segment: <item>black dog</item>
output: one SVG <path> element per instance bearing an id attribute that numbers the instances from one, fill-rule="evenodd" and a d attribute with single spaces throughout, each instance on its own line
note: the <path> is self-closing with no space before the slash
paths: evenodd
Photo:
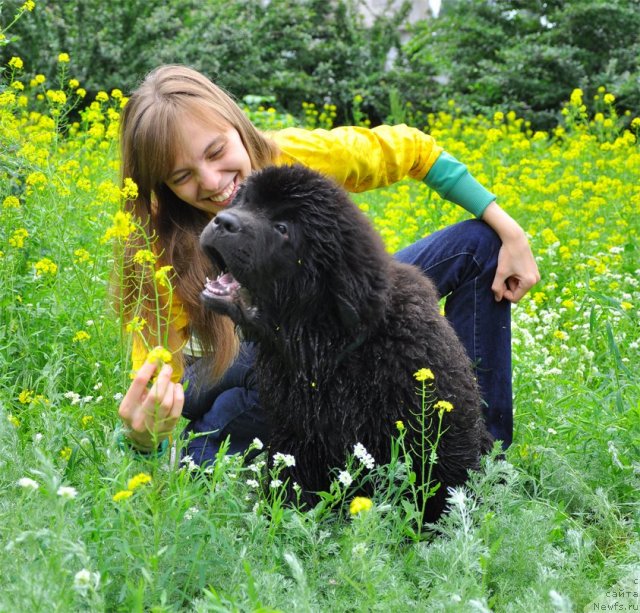
<path id="1" fill-rule="evenodd" d="M 427 506 L 426 521 L 435 520 L 444 509 L 448 487 L 464 484 L 470 469 L 478 469 L 480 456 L 492 446 L 482 419 L 479 393 L 466 352 L 445 318 L 440 315 L 435 287 L 414 267 L 399 263 L 386 253 L 380 238 L 344 190 L 330 180 L 302 166 L 270 167 L 252 175 L 240 189 L 231 206 L 210 222 L 201 235 L 200 244 L 222 275 L 207 283 L 201 296 L 206 306 L 232 318 L 248 336 L 260 342 L 256 365 L 261 402 L 272 423 L 271 455 L 279 452 L 294 455 L 296 463 L 287 476 L 302 487 L 303 501 L 312 504 L 319 500 L 314 492 L 329 489 L 331 468 L 341 468 L 358 442 L 380 463 L 389 462 L 392 437 L 398 435 L 396 421 L 402 421 L 418 478 L 426 479 L 428 466 L 422 466 L 421 433 L 434 445 L 440 417 L 442 433 L 430 478 L 441 485 Z M 413 374 L 426 367 L 434 374 L 424 427 L 419 422 L 423 401 Z M 433 406 L 439 399 L 452 404 L 453 410 L 441 413 Z"/>

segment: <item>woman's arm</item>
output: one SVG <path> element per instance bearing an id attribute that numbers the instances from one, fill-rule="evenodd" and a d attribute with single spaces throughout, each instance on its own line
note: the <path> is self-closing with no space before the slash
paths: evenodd
<path id="1" fill-rule="evenodd" d="M 503 243 L 499 253 L 497 270 L 492 287 L 496 301 L 500 301 L 504 298 L 514 303 L 519 301 L 540 279 L 538 268 L 524 231 L 516 221 L 497 205 L 494 200 L 483 212 L 481 219 L 496 231 Z"/>

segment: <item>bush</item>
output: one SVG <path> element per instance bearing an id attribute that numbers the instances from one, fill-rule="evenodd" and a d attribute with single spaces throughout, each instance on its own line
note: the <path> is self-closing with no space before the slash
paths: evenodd
<path id="1" fill-rule="evenodd" d="M 14 38 L 1 53 L 0 60 L 6 62 L 13 54 L 23 58 L 27 72 L 38 70 L 51 80 L 56 75 L 56 58 L 61 51 L 71 56 L 73 73 L 91 95 L 102 89 L 120 88 L 130 92 L 148 71 L 162 63 L 188 64 L 202 71 L 239 98 L 252 94 L 276 96 L 280 108 L 300 116 L 302 101 L 336 105 L 337 121 L 348 122 L 353 119 L 353 98 L 356 93 L 365 96 L 365 111 L 379 120 L 388 114 L 389 102 L 384 76 L 390 49 L 399 47 L 398 28 L 408 8 L 387 12 L 370 27 L 366 26 L 358 9 L 361 0 L 273 0 L 263 5 L 251 0 L 209 0 L 205 2 L 190 0 L 119 0 L 106 3 L 99 0 L 75 0 L 37 6 L 31 18 L 20 21 L 13 30 Z M 7 13 L 12 14 L 21 2 L 6 2 Z"/>

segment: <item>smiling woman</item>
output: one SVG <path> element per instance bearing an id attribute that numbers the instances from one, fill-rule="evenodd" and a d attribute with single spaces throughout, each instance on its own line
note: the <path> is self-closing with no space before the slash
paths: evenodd
<path id="1" fill-rule="evenodd" d="M 269 165 L 301 164 L 328 176 L 352 193 L 387 186 L 406 178 L 422 181 L 444 198 L 459 205 L 484 222 L 461 224 L 413 245 L 398 256 L 433 277 L 442 295 L 449 294 L 447 314 L 474 362 L 483 364 L 477 373 L 488 408 L 485 417 L 494 436 L 508 445 L 511 439 L 510 316 L 509 301 L 517 302 L 538 279 L 538 271 L 522 228 L 496 205 L 495 196 L 479 184 L 463 164 L 442 150 L 430 135 L 408 126 L 340 127 L 330 130 L 289 128 L 268 135 L 260 133 L 230 96 L 198 72 L 183 66 L 162 66 L 151 73 L 130 98 L 123 115 L 121 133 L 122 180 L 132 179 L 139 189 L 124 206 L 142 230 L 127 237 L 116 293 L 124 325 L 138 318 L 148 322 L 134 337 L 133 360 L 137 376 L 120 405 L 120 414 L 136 447 L 151 450 L 169 434 L 181 414 L 191 420 L 189 431 L 212 434 L 191 440 L 188 450 L 196 462 L 212 461 L 221 442 L 230 434 L 232 453 L 245 451 L 255 436 L 268 440 L 253 374 L 252 353 L 247 347 L 237 360 L 239 343 L 231 320 L 202 308 L 201 293 L 205 280 L 218 274 L 199 246 L 198 237 L 211 218 L 231 202 L 240 183 L 252 173 Z M 157 367 L 144 363 L 150 348 L 161 343 L 171 351 L 172 360 L 150 386 Z M 460 267 L 455 278 L 446 278 L 441 262 L 456 257 Z M 157 259 L 154 265 L 136 260 L 136 254 L 151 245 Z M 191 384 L 185 397 L 180 382 L 187 378 Z M 159 291 L 157 274 L 162 269 L 165 286 Z M 479 341 L 478 328 L 487 332 Z M 170 285 L 166 271 L 172 270 Z"/>
<path id="2" fill-rule="evenodd" d="M 215 214 L 230 203 L 241 181 L 248 177 L 251 172 L 251 161 L 236 129 L 222 125 L 217 129 L 209 123 L 203 123 L 196 117 L 187 115 L 179 120 L 178 127 L 183 137 L 183 146 L 178 150 L 173 169 L 166 182 L 175 195 L 188 204 L 211 214 Z"/>

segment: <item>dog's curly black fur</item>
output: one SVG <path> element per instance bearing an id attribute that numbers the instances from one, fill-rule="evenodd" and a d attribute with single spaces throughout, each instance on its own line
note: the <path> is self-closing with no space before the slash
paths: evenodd
<path id="1" fill-rule="evenodd" d="M 214 218 L 201 235 L 201 246 L 223 273 L 217 280 L 208 281 L 202 296 L 207 307 L 230 316 L 250 336 L 259 342 L 257 369 L 261 402 L 272 423 L 271 455 L 278 452 L 295 455 L 296 463 L 287 476 L 302 487 L 302 500 L 313 505 L 318 499 L 314 492 L 329 489 L 331 468 L 341 468 L 356 443 L 362 443 L 378 463 L 388 463 L 397 420 L 405 423 L 407 446 L 418 448 L 416 416 L 421 414 L 421 394 L 413 373 L 427 367 L 435 374 L 435 400 L 448 400 L 455 409 L 444 414 L 432 478 L 441 485 L 427 506 L 426 520 L 435 520 L 445 508 L 446 488 L 462 484 L 492 443 L 481 416 L 481 400 L 469 360 L 453 330 L 439 312 L 437 291 L 418 269 L 395 261 L 386 251 L 378 234 L 343 189 L 327 178 L 301 166 L 269 168 L 252 175 L 240 189 L 231 206 Z M 429 411 L 424 434 L 433 442 L 438 427 L 438 411 Z"/>

